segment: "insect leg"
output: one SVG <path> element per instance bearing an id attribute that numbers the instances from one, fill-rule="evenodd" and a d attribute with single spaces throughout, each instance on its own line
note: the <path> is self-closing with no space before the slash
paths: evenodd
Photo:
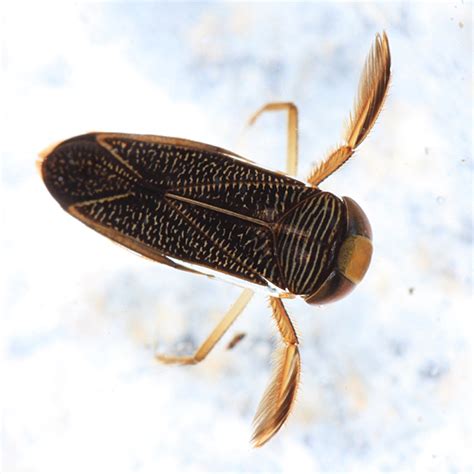
<path id="1" fill-rule="evenodd" d="M 267 103 L 253 114 L 248 121 L 248 125 L 252 126 L 261 115 L 266 112 L 286 110 L 288 113 L 287 138 L 287 162 L 286 167 L 287 173 L 294 176 L 297 174 L 298 154 L 298 108 L 291 102 L 274 102 L 272 103 Z"/>
<path id="2" fill-rule="evenodd" d="M 277 355 L 274 375 L 261 401 L 254 419 L 254 431 L 252 441 L 255 447 L 263 446 L 281 427 L 288 417 L 295 400 L 300 378 L 300 371 L 301 367 L 297 335 L 287 312 L 280 298 L 270 297 L 270 304 L 275 321 L 284 342 L 284 346 Z"/>
<path id="3" fill-rule="evenodd" d="M 376 39 L 367 57 L 359 82 L 359 87 L 353 111 L 350 115 L 344 138 L 344 144 L 332 152 L 319 164 L 313 169 L 307 181 L 315 187 L 340 167 L 351 157 L 355 150 L 366 137 L 372 128 L 380 112 L 384 102 L 390 81 L 390 75 L 391 59 L 388 39 L 385 32 L 381 35 L 377 34 Z"/>
<path id="4" fill-rule="evenodd" d="M 219 323 L 204 342 L 192 356 L 169 356 L 160 354 L 155 356 L 159 361 L 168 364 L 172 364 L 191 365 L 196 364 L 204 359 L 209 353 L 245 308 L 250 300 L 253 294 L 252 290 L 245 289 Z"/>

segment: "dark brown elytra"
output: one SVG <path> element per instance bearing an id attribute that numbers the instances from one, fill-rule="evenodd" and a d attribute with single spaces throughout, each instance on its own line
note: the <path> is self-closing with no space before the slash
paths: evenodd
<path id="1" fill-rule="evenodd" d="M 171 144 L 167 138 L 102 133 L 83 135 L 67 140 L 55 148 L 43 163 L 42 171 L 46 186 L 62 207 L 96 230 L 132 249 L 144 246 L 149 247 L 149 256 L 154 253 L 225 274 L 285 293 L 306 296 L 314 293 L 332 270 L 336 254 L 347 231 L 346 204 L 337 197 L 284 175 L 264 169 L 222 150 L 208 150 L 201 144 L 190 142 Z"/>
<path id="2" fill-rule="evenodd" d="M 267 290 L 272 314 L 284 345 L 278 353 L 274 376 L 261 402 L 254 420 L 253 444 L 261 447 L 278 431 L 287 418 L 294 403 L 300 378 L 301 363 L 296 332 L 282 302 L 282 298 L 303 297 L 309 304 L 321 304 L 336 300 L 349 293 L 362 279 L 369 265 L 372 253 L 372 234 L 368 220 L 361 208 L 349 197 L 340 198 L 319 188 L 319 184 L 346 162 L 372 129 L 384 102 L 390 79 L 391 59 L 387 35 L 378 35 L 365 63 L 354 108 L 350 116 L 343 143 L 314 168 L 305 183 L 285 174 L 267 170 L 233 153 L 214 146 L 177 138 L 116 133 L 91 133 L 74 137 L 52 147 L 42 154 L 40 171 L 48 190 L 64 209 L 85 224 L 111 239 L 147 257 L 176 269 L 214 276 L 220 274 L 251 287 Z M 194 364 L 203 360 L 247 305 L 253 293 L 246 288 L 193 356 L 156 355 L 161 362 L 176 364 Z M 296 174 L 298 150 L 298 112 L 294 103 L 268 103 L 251 118 L 250 124 L 264 112 L 282 110 L 288 113 L 287 174 Z"/>

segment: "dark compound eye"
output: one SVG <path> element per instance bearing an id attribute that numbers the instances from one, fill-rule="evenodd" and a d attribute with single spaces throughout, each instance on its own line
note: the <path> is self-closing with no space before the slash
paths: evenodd
<path id="1" fill-rule="evenodd" d="M 329 276 L 318 291 L 304 299 L 308 304 L 321 305 L 333 302 L 338 300 L 349 294 L 354 288 L 355 284 L 351 282 L 340 273 L 338 271 L 334 271 Z"/>

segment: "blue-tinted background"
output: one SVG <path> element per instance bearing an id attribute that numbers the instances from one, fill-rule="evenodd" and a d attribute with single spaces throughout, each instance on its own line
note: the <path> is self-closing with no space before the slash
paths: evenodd
<path id="1" fill-rule="evenodd" d="M 2 4 L 2 93 L 1 161 L 2 243 L 3 427 L 2 444 L 3 470 L 76 470 L 197 471 L 286 471 L 449 470 L 458 472 L 471 469 L 472 332 L 472 7 L 461 2 L 438 4 L 386 3 L 42 3 L 7 2 Z M 294 300 L 287 305 L 300 335 L 303 366 L 302 382 L 294 414 L 279 435 L 261 450 L 250 449 L 251 420 L 271 373 L 271 355 L 277 335 L 264 296 L 257 296 L 224 339 L 201 365 L 187 368 L 159 366 L 152 357 L 156 351 L 190 352 L 202 341 L 240 291 L 235 286 L 179 272 L 142 259 L 99 236 L 63 212 L 46 191 L 34 167 L 38 152 L 53 142 L 91 130 L 148 133 L 184 137 L 229 148 L 271 168 L 285 169 L 285 118 L 281 115 L 265 115 L 250 132 L 242 133 L 246 118 L 266 101 L 294 101 L 300 109 L 300 178 L 340 140 L 343 123 L 351 108 L 364 58 L 377 32 L 385 30 L 390 38 L 394 77 L 386 105 L 375 128 L 352 160 L 323 184 L 323 189 L 354 198 L 365 210 L 373 226 L 375 251 L 370 271 L 355 292 L 342 301 L 319 309 Z M 232 352 L 224 349 L 233 334 L 243 331 L 248 335 Z"/>

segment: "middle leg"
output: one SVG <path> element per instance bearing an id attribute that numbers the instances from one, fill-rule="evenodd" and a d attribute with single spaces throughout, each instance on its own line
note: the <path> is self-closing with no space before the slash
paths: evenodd
<path id="1" fill-rule="evenodd" d="M 286 170 L 289 175 L 296 176 L 298 163 L 298 110 L 295 104 L 291 102 L 275 102 L 271 103 L 267 103 L 253 114 L 248 121 L 248 125 L 252 126 L 261 115 L 266 112 L 282 111 L 287 111 L 288 115 L 287 136 L 287 157 Z"/>
<path id="2" fill-rule="evenodd" d="M 156 357 L 161 363 L 171 364 L 192 365 L 201 362 L 209 353 L 214 347 L 231 325 L 243 311 L 252 297 L 253 293 L 250 289 L 245 289 L 219 323 L 204 342 L 192 356 L 171 356 L 160 354 L 156 355 Z"/>

